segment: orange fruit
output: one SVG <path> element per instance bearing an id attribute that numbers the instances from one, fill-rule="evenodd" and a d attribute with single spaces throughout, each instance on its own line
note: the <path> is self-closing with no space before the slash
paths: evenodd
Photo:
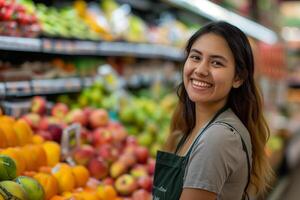
<path id="1" fill-rule="evenodd" d="M 4 123 L 0 121 L 0 128 L 5 135 L 6 137 L 7 146 L 9 147 L 13 147 L 18 145 L 19 143 L 18 138 L 14 130 L 12 125 L 9 123 Z"/>
<path id="2" fill-rule="evenodd" d="M 101 199 L 97 196 L 97 195 L 95 191 L 82 191 L 80 194 L 80 198 L 81 196 L 83 200 L 103 200 Z"/>
<path id="3" fill-rule="evenodd" d="M 62 196 L 56 195 L 54 196 L 49 200 L 66 200 L 66 198 Z"/>
<path id="4" fill-rule="evenodd" d="M 68 191 L 72 191 L 75 187 L 75 178 L 72 172 L 72 168 L 68 165 L 64 163 L 59 163 L 53 168 L 52 169 L 52 173 L 56 179 L 58 183 L 59 189 L 59 193 L 67 192 Z"/>
<path id="5" fill-rule="evenodd" d="M 36 151 L 37 157 L 37 164 L 38 168 L 42 166 L 47 166 L 47 155 L 45 151 L 45 150 L 42 145 L 34 145 L 34 150 Z"/>
<path id="6" fill-rule="evenodd" d="M 15 121 L 16 120 L 12 117 L 7 115 L 1 115 L 0 118 L 0 122 L 4 124 L 8 124 L 12 125 Z"/>
<path id="7" fill-rule="evenodd" d="M 51 172 L 52 168 L 48 166 L 42 166 L 39 168 L 39 172 L 50 174 L 51 174 Z"/>
<path id="8" fill-rule="evenodd" d="M 83 166 L 79 165 L 72 167 L 72 171 L 75 178 L 76 186 L 77 187 L 84 187 L 86 184 L 90 176 L 90 174 L 87 168 Z"/>
<path id="9" fill-rule="evenodd" d="M 34 135 L 33 135 L 32 139 L 32 143 L 35 144 L 43 144 L 45 140 L 44 139 L 42 136 L 36 134 Z"/>
<path id="10" fill-rule="evenodd" d="M 38 165 L 38 154 L 34 146 L 35 145 L 29 144 L 31 145 L 28 145 L 21 147 L 22 154 L 26 162 L 26 169 L 29 170 L 33 170 L 33 171 L 37 170 L 39 166 Z"/>
<path id="11" fill-rule="evenodd" d="M 42 186 L 45 192 L 45 199 L 48 200 L 52 198 L 50 197 L 56 196 L 54 195 L 58 194 L 58 183 L 56 179 L 53 175 L 44 173 L 37 173 L 37 174 L 33 176 Z"/>
<path id="12" fill-rule="evenodd" d="M 47 165 L 52 167 L 56 165 L 59 161 L 60 159 L 60 155 L 61 151 L 60 146 L 58 143 L 52 141 L 48 141 L 44 143 L 43 142 L 43 147 L 46 153 L 47 157 Z"/>
<path id="13" fill-rule="evenodd" d="M 22 119 L 18 119 L 13 125 L 13 128 L 17 136 L 19 143 L 19 145 L 23 146 L 32 142 L 32 138 L 33 134 L 31 127 Z"/>
<path id="14" fill-rule="evenodd" d="M 108 185 L 101 185 L 97 188 L 97 192 L 98 198 L 99 196 L 101 200 L 113 200 L 117 197 L 117 193 L 113 187 L 114 186 Z"/>
<path id="15" fill-rule="evenodd" d="M 22 175 L 30 177 L 34 177 L 35 174 L 36 176 L 37 172 L 33 171 L 26 171 L 22 173 Z"/>
<path id="16" fill-rule="evenodd" d="M 6 135 L 0 127 L 0 139 L 1 137 L 0 144 L 0 148 L 4 148 L 7 147 L 8 143 L 7 140 Z"/>

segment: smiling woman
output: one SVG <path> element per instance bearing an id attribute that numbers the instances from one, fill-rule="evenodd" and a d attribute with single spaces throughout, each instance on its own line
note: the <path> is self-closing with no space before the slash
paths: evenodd
<path id="1" fill-rule="evenodd" d="M 233 86 L 238 87 L 243 82 L 236 76 L 235 78 L 235 64 L 234 57 L 225 39 L 213 33 L 208 33 L 199 38 L 193 45 L 184 65 L 183 75 L 184 85 L 190 98 L 193 102 L 197 102 L 196 106 L 200 108 L 207 108 L 211 102 L 215 103 L 218 102 L 223 105 L 226 103 L 229 92 Z"/>
<path id="2" fill-rule="evenodd" d="M 194 34 L 187 43 L 185 63 L 182 72 L 182 82 L 178 88 L 179 103 L 173 114 L 169 137 L 165 148 L 167 152 L 158 151 L 154 179 L 154 186 L 153 193 L 154 199 L 165 200 L 206 200 L 213 199 L 238 200 L 247 198 L 249 193 L 257 194 L 264 191 L 273 175 L 266 158 L 264 148 L 269 135 L 269 130 L 262 112 L 262 100 L 254 81 L 254 64 L 252 50 L 245 34 L 233 25 L 221 21 L 208 24 Z"/>

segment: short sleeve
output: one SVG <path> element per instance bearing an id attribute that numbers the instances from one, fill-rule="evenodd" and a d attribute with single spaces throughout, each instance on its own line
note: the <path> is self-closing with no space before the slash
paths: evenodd
<path id="1" fill-rule="evenodd" d="M 242 146 L 239 134 L 222 125 L 214 124 L 206 130 L 200 138 L 193 148 L 186 168 L 183 188 L 194 188 L 203 189 L 218 194 L 220 193 L 225 182 L 232 173 L 238 166 L 239 162 L 242 158 Z"/>

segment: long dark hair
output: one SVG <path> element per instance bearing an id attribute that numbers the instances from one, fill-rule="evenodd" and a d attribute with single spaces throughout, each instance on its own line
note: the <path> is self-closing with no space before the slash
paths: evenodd
<path id="1" fill-rule="evenodd" d="M 264 117 L 262 108 L 263 104 L 262 98 L 255 83 L 254 76 L 254 60 L 252 50 L 249 42 L 245 34 L 238 28 L 226 22 L 220 21 L 212 22 L 204 26 L 200 29 L 189 39 L 185 50 L 186 56 L 186 60 L 195 41 L 204 34 L 213 33 L 225 39 L 233 54 L 235 62 L 235 74 L 244 82 L 239 88 L 232 88 L 230 92 L 227 104 L 240 119 L 248 130 L 251 136 L 252 148 L 252 166 L 250 186 L 253 186 L 254 192 L 259 193 L 265 191 L 272 176 L 272 171 L 268 162 L 264 149 L 270 134 L 269 128 Z M 179 99 L 177 106 L 173 114 L 170 129 L 170 134 L 166 145 L 166 149 L 172 151 L 178 143 L 178 140 L 182 135 L 189 134 L 194 127 L 196 122 L 195 103 L 189 99 L 183 83 L 179 84 L 177 92 Z"/>

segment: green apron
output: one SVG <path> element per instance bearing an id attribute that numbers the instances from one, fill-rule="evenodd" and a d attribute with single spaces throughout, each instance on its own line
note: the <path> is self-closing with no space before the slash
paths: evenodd
<path id="1" fill-rule="evenodd" d="M 187 163 L 188 163 L 189 157 L 194 146 L 208 127 L 212 124 L 219 115 L 225 111 L 229 107 L 224 107 L 215 114 L 215 115 L 202 130 L 193 143 L 186 155 L 187 156 L 178 156 L 177 152 L 184 143 L 187 137 L 187 134 L 182 138 L 177 146 L 176 150 L 174 154 L 173 153 L 158 151 L 157 153 L 155 170 L 153 184 L 153 189 L 152 193 L 153 197 L 153 200 L 179 200 L 183 189 L 183 180 Z M 249 164 L 248 154 L 247 152 L 248 171 L 250 171 L 249 168 L 250 162 Z M 248 186 L 249 181 L 250 173 L 248 173 L 248 181 L 245 191 Z M 243 139 L 243 147 L 245 147 Z"/>

